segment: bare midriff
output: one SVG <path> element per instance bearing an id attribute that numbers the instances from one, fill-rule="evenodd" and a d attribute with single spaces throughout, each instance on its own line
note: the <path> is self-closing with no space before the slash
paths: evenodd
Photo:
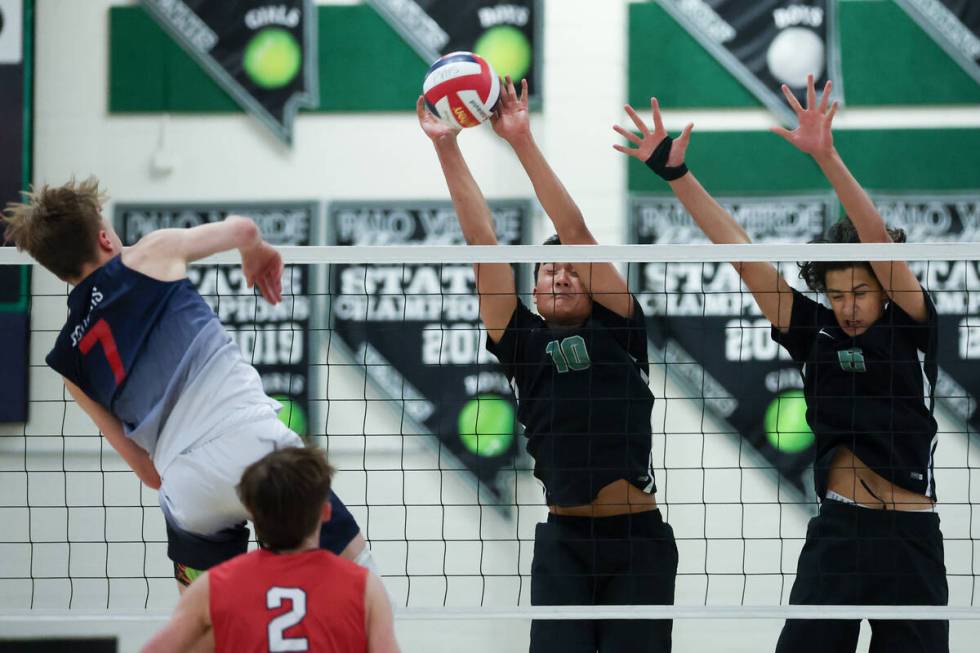
<path id="1" fill-rule="evenodd" d="M 658 507 L 654 496 L 641 490 L 624 479 L 620 479 L 605 486 L 600 490 L 593 501 L 589 503 L 575 506 L 561 506 L 549 505 L 549 512 L 559 515 L 585 517 L 606 517 L 651 511 Z"/>
<path id="2" fill-rule="evenodd" d="M 931 508 L 935 502 L 930 497 L 902 488 L 887 480 L 869 468 L 847 448 L 839 447 L 834 455 L 828 477 L 828 489 L 865 507 L 875 509 L 916 511 Z"/>

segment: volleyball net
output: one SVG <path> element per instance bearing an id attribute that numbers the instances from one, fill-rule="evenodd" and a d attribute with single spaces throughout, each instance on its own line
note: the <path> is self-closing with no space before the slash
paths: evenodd
<path id="1" fill-rule="evenodd" d="M 980 245 L 961 243 L 893 245 L 451 246 L 285 246 L 284 302 L 272 308 L 244 286 L 235 254 L 220 255 L 192 267 L 189 276 L 259 372 L 269 394 L 283 403 L 282 419 L 311 442 L 325 448 L 338 471 L 334 486 L 366 534 L 394 604 L 417 616 L 546 616 L 543 608 L 530 609 L 530 576 L 536 524 L 548 517 L 516 417 L 517 403 L 505 373 L 485 347 L 473 262 L 514 264 L 519 294 L 529 307 L 534 262 L 617 262 L 645 315 L 652 394 L 652 455 L 661 513 L 674 530 L 679 555 L 674 606 L 548 608 L 548 617 L 802 617 L 980 618 L 980 446 L 976 398 L 980 392 Z M 912 608 L 864 606 L 815 611 L 787 605 L 806 529 L 818 506 L 812 487 L 813 435 L 806 424 L 802 380 L 795 365 L 770 338 L 768 324 L 728 261 L 773 261 L 791 284 L 802 290 L 795 263 L 801 260 L 855 261 L 907 259 L 933 298 L 940 316 L 935 414 L 940 429 L 935 464 L 950 606 L 917 611 Z M 64 321 L 67 286 L 35 267 L 30 295 L 30 411 L 28 423 L 0 427 L 0 611 L 170 610 L 177 596 L 156 492 L 143 487 L 64 391 L 60 378 L 43 361 Z M 0 265 L 28 263 L 26 256 L 0 250 Z"/>

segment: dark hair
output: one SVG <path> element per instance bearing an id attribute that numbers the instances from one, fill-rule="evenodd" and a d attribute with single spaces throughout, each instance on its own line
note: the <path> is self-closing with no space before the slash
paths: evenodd
<path id="1" fill-rule="evenodd" d="M 24 250 L 63 281 L 80 276 L 83 264 L 98 261 L 97 239 L 102 226 L 101 208 L 106 198 L 95 177 L 90 177 L 79 183 L 72 179 L 61 187 L 41 186 L 26 193 L 26 203 L 9 203 L 3 213 L 5 225 L 5 239 L 14 243 L 19 250 Z"/>
<path id="2" fill-rule="evenodd" d="M 324 503 L 328 499 L 334 470 L 329 464 L 323 451 L 317 448 L 287 447 L 270 453 L 246 468 L 237 489 L 239 498 L 251 516 L 255 527 L 256 538 L 263 547 L 275 551 L 296 549 L 319 527 Z"/>
<path id="3" fill-rule="evenodd" d="M 558 235 L 557 234 L 551 236 L 544 241 L 541 245 L 560 245 L 562 244 Z M 533 271 L 533 275 L 534 283 L 536 284 L 538 276 L 538 272 L 542 264 L 541 262 L 535 264 Z"/>
<path id="4" fill-rule="evenodd" d="M 869 263 L 861 261 L 813 261 L 798 264 L 800 269 L 799 275 L 811 290 L 818 292 L 826 292 L 826 276 L 828 272 L 855 267 L 864 267 L 873 274 L 873 270 Z M 822 236 L 809 242 L 814 243 L 848 244 L 861 242 L 857 231 L 849 217 L 845 217 L 829 227 Z M 898 243 L 906 243 L 906 235 L 903 229 L 886 227 L 887 231 L 893 242 Z"/>

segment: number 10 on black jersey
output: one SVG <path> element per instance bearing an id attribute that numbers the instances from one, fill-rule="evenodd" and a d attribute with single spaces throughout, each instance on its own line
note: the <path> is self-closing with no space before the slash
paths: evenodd
<path id="1" fill-rule="evenodd" d="M 585 341 L 579 334 L 559 340 L 552 340 L 546 346 L 545 350 L 551 357 L 553 362 L 559 373 L 565 373 L 570 370 L 577 371 L 587 369 L 591 366 L 591 362 Z"/>

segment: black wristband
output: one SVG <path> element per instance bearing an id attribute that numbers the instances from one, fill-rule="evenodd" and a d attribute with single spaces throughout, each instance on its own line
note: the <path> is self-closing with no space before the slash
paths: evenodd
<path id="1" fill-rule="evenodd" d="M 687 174 L 688 170 L 687 166 L 683 163 L 678 166 L 668 166 L 667 163 L 673 140 L 670 136 L 666 136 L 656 148 L 651 155 L 645 162 L 650 169 L 663 179 L 667 181 L 673 181 Z"/>
<path id="2" fill-rule="evenodd" d="M 672 181 L 684 176 L 689 171 L 686 165 L 683 163 L 679 166 L 669 166 L 665 167 L 664 171 L 660 176 L 667 181 Z"/>

